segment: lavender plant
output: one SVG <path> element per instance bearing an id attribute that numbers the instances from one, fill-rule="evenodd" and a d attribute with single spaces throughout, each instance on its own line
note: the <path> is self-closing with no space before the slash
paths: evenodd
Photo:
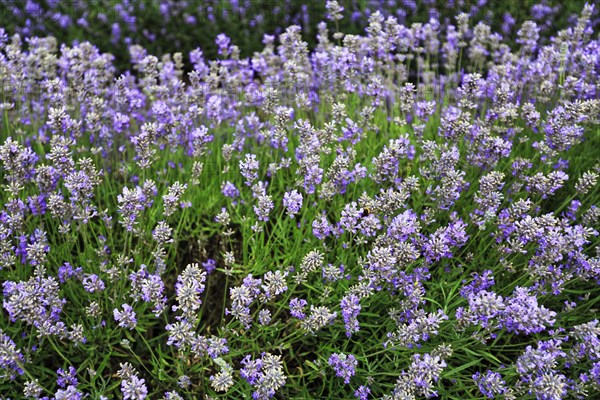
<path id="1" fill-rule="evenodd" d="M 0 273 L 3 311 L 0 315 L 0 399 L 17 399 L 350 398 L 364 399 L 469 398 L 550 399 L 596 397 L 600 395 L 600 331 L 596 301 L 600 298 L 599 186 L 600 162 L 600 35 L 590 27 L 594 7 L 587 4 L 571 27 L 555 33 L 546 45 L 538 41 L 540 27 L 532 20 L 518 27 L 516 50 L 482 21 L 472 26 L 466 13 L 443 25 L 436 20 L 404 26 L 396 17 L 373 11 L 364 34 L 345 34 L 338 29 L 344 7 L 332 1 L 327 4 L 330 22 L 319 25 L 318 46 L 310 52 L 298 26 L 290 26 L 280 36 L 265 35 L 263 50 L 243 59 L 230 39 L 218 37 L 219 59 L 206 60 L 201 50 L 155 56 L 138 44 L 130 46 L 130 70 L 117 74 L 113 56 L 86 42 L 70 46 L 57 40 L 0 33 L 1 145 Z M 183 72 L 186 56 L 194 70 Z"/>

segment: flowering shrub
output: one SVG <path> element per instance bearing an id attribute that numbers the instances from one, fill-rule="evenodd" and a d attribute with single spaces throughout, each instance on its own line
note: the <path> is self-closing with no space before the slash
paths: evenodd
<path id="1" fill-rule="evenodd" d="M 264 36 L 264 50 L 241 59 L 228 39 L 218 38 L 221 60 L 208 61 L 199 50 L 156 57 L 139 45 L 130 45 L 131 69 L 118 74 L 111 56 L 87 41 L 70 47 L 51 37 L 23 37 L 0 32 L 1 143 L 0 273 L 3 311 L 0 315 L 0 399 L 17 399 L 349 398 L 366 399 L 464 398 L 553 399 L 600 396 L 600 333 L 596 304 L 600 294 L 600 188 L 600 36 L 590 27 L 594 6 L 586 5 L 573 25 L 541 45 L 536 22 L 524 22 L 518 30 L 515 50 L 482 21 L 473 27 L 464 13 L 444 27 L 435 20 L 407 27 L 374 11 L 364 35 L 341 34 L 338 23 L 344 16 L 338 2 L 327 2 L 329 24 L 320 24 L 317 47 L 310 52 L 296 24 L 278 36 Z M 188 58 L 194 69 L 186 74 L 182 66 Z"/>

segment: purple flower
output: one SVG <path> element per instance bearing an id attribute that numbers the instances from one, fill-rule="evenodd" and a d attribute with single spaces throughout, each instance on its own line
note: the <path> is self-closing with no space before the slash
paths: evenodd
<path id="1" fill-rule="evenodd" d="M 183 375 L 179 377 L 178 382 L 178 386 L 184 389 L 186 389 L 190 387 L 191 385 L 191 380 L 188 375 Z"/>
<path id="2" fill-rule="evenodd" d="M 307 301 L 303 299 L 294 298 L 292 299 L 291 299 L 289 304 L 290 310 L 290 314 L 294 317 L 302 320 L 302 319 L 306 318 L 306 314 L 303 312 L 304 308 L 308 305 Z"/>
<path id="3" fill-rule="evenodd" d="M 343 15 L 344 7 L 340 5 L 337 1 L 333 0 L 328 0 L 325 5 L 327 12 L 327 16 L 326 14 L 327 19 L 331 20 L 336 22 L 342 19 L 343 19 Z"/>
<path id="4" fill-rule="evenodd" d="M 115 22 L 111 26 L 111 41 L 113 44 L 117 44 L 119 41 L 121 37 L 121 29 L 119 24 Z"/>
<path id="5" fill-rule="evenodd" d="M 369 387 L 362 385 L 357 388 L 357 389 L 354 393 L 355 398 L 359 400 L 367 400 L 369 395 L 371 391 Z"/>
<path id="6" fill-rule="evenodd" d="M 240 369 L 240 376 L 245 379 L 251 385 L 255 385 L 260 377 L 260 372 L 262 368 L 263 364 L 261 359 L 252 360 L 251 356 L 247 355 L 240 363 L 245 366 Z"/>
<path id="7" fill-rule="evenodd" d="M 188 155 L 195 157 L 201 157 L 205 153 L 207 144 L 211 142 L 214 138 L 214 136 L 208 134 L 208 128 L 204 126 L 194 129 L 190 134 L 190 139 L 188 145 Z"/>
<path id="8" fill-rule="evenodd" d="M 25 359 L 22 353 L 16 346 L 12 339 L 8 336 L 0 329 L 0 367 L 5 370 L 10 371 L 8 376 L 10 380 L 14 380 L 17 375 L 22 375 L 24 372 L 21 366 L 24 363 Z"/>
<path id="9" fill-rule="evenodd" d="M 244 278 L 242 285 L 230 288 L 231 310 L 226 310 L 227 313 L 232 315 L 241 322 L 248 328 L 250 327 L 252 320 L 249 307 L 254 300 L 262 293 L 260 287 L 263 280 L 253 278 L 250 274 Z"/>
<path id="10" fill-rule="evenodd" d="M 387 232 L 389 236 L 399 241 L 406 241 L 408 237 L 418 232 L 420 228 L 419 224 L 418 217 L 412 210 L 407 210 L 402 213 L 395 216 L 389 224 Z"/>
<path id="11" fill-rule="evenodd" d="M 215 270 L 216 266 L 216 262 L 214 259 L 210 258 L 208 260 L 202 263 L 202 266 L 205 270 L 207 274 L 210 274 L 211 273 Z"/>
<path id="12" fill-rule="evenodd" d="M 264 309 L 259 311 L 258 321 L 260 325 L 266 326 L 270 323 L 272 316 L 270 310 L 266 309 Z"/>
<path id="13" fill-rule="evenodd" d="M 590 370 L 590 374 L 591 376 L 594 380 L 596 385 L 599 385 L 600 383 L 600 361 L 592 364 L 592 368 Z"/>
<path id="14" fill-rule="evenodd" d="M 193 326 L 188 322 L 184 320 L 174 322 L 173 324 L 167 324 L 164 329 L 169 332 L 169 336 L 167 340 L 167 345 L 169 346 L 173 345 L 179 348 L 188 346 L 192 342 L 193 336 Z"/>
<path id="15" fill-rule="evenodd" d="M 119 112 L 116 112 L 113 116 L 113 128 L 117 133 L 121 133 L 127 129 L 129 128 L 130 118 L 128 115 L 125 115 Z"/>
<path id="16" fill-rule="evenodd" d="M 45 232 L 37 228 L 30 237 L 30 244 L 26 246 L 26 251 L 27 259 L 31 265 L 44 265 L 46 261 L 47 254 L 50 250 L 46 236 L 46 232 Z"/>
<path id="17" fill-rule="evenodd" d="M 346 337 L 351 337 L 352 334 L 359 331 L 359 326 L 357 317 L 360 313 L 361 309 L 360 300 L 355 294 L 350 294 L 343 297 L 341 301 L 342 316 L 343 316 L 346 332 Z"/>
<path id="18" fill-rule="evenodd" d="M 370 214 L 363 217 L 359 224 L 359 229 L 361 234 L 368 237 L 372 237 L 376 235 L 376 233 L 380 230 L 382 226 L 380 221 L 378 217 L 374 214 Z"/>
<path id="19" fill-rule="evenodd" d="M 327 220 L 326 215 L 321 215 L 321 217 L 314 220 L 312 224 L 313 233 L 319 240 L 323 240 L 330 235 L 333 231 L 332 227 Z"/>
<path id="20" fill-rule="evenodd" d="M 390 343 L 393 347 L 404 346 L 411 348 L 416 344 L 422 341 L 427 341 L 433 335 L 437 335 L 440 324 L 448 318 L 441 309 L 434 313 L 427 313 L 422 309 L 418 309 L 412 313 L 410 323 L 398 323 L 398 329 L 394 332 L 388 332 L 387 336 L 389 340 L 384 343 L 387 348 Z"/>
<path id="21" fill-rule="evenodd" d="M 506 35 L 508 35 L 512 32 L 512 28 L 516 21 L 515 20 L 510 13 L 506 12 L 503 15 L 503 22 L 501 26 L 502 33 Z"/>
<path id="22" fill-rule="evenodd" d="M 502 297 L 493 292 L 489 292 L 485 290 L 479 290 L 479 291 L 472 293 L 468 296 L 469 305 L 469 309 L 465 311 L 462 307 L 459 307 L 456 312 L 456 317 L 459 321 L 481 326 L 486 329 L 498 327 L 495 321 L 501 314 L 505 308 L 505 304 Z"/>
<path id="23" fill-rule="evenodd" d="M 11 321 L 15 321 L 20 320 L 36 327 L 40 336 L 59 334 L 64 334 L 66 329 L 64 323 L 60 321 L 60 314 L 64 305 L 66 300 L 59 298 L 59 292 L 60 288 L 56 279 L 52 277 L 45 278 L 33 275 L 28 281 L 16 283 L 8 280 L 3 282 L 3 289 L 4 299 L 3 306 L 8 313 Z"/>
<path id="24" fill-rule="evenodd" d="M 302 194 L 301 194 L 295 189 L 289 192 L 285 192 L 283 199 L 283 204 L 286 209 L 288 215 L 292 218 L 299 212 L 303 202 Z"/>
<path id="25" fill-rule="evenodd" d="M 156 151 L 154 147 L 159 134 L 158 130 L 159 128 L 158 124 L 154 122 L 150 123 L 144 123 L 141 128 L 140 132 L 129 137 L 130 142 L 133 144 L 135 151 L 135 155 L 134 159 L 141 169 L 148 169 L 152 164 Z"/>
<path id="26" fill-rule="evenodd" d="M 181 197 L 187 188 L 187 184 L 182 185 L 177 181 L 170 186 L 166 195 L 163 195 L 164 215 L 169 216 L 173 214 L 176 210 L 177 206 L 180 205 L 179 202 Z"/>
<path id="27" fill-rule="evenodd" d="M 141 187 L 137 186 L 133 189 L 130 189 L 124 186 L 122 194 L 117 196 L 117 200 L 119 204 L 118 212 L 122 214 L 122 220 L 118 222 L 122 223 L 127 231 L 133 231 L 135 226 L 138 224 L 137 218 L 145 208 L 146 196 Z"/>
<path id="28" fill-rule="evenodd" d="M 253 186 L 254 181 L 258 179 L 258 175 L 259 163 L 257 159 L 255 154 L 246 154 L 244 160 L 240 160 L 239 165 L 242 176 L 246 179 L 245 184 L 248 186 Z"/>
<path id="29" fill-rule="evenodd" d="M 445 361 L 439 356 L 433 356 L 427 353 L 422 355 L 418 354 L 413 355 L 413 360 L 407 373 L 403 373 L 409 380 L 415 392 L 420 395 L 427 397 L 432 397 L 437 395 L 437 392 L 433 390 L 433 383 L 437 381 L 442 371 L 447 365 Z"/>
<path id="30" fill-rule="evenodd" d="M 47 207 L 46 200 L 46 195 L 41 194 L 36 196 L 28 196 L 27 201 L 30 212 L 34 215 L 45 215 Z"/>
<path id="31" fill-rule="evenodd" d="M 240 194 L 239 190 L 236 188 L 234 184 L 229 181 L 226 181 L 222 186 L 221 192 L 227 197 L 234 199 L 236 199 Z"/>
<path id="32" fill-rule="evenodd" d="M 353 145 L 357 144 L 361 139 L 363 130 L 353 121 L 349 118 L 346 118 L 346 122 L 347 126 L 342 128 L 343 137 L 338 140 L 342 141 L 345 140 L 350 142 Z"/>
<path id="33" fill-rule="evenodd" d="M 55 395 L 55 400 L 79 400 L 83 399 L 83 394 L 77 390 L 75 386 L 69 386 L 65 389 L 58 389 Z"/>
<path id="34" fill-rule="evenodd" d="M 276 272 L 268 271 L 264 276 L 264 280 L 265 284 L 262 287 L 267 298 L 272 298 L 284 292 L 288 289 L 286 281 L 287 272 L 282 272 L 279 270 L 274 271 Z"/>
<path id="35" fill-rule="evenodd" d="M 316 191 L 316 186 L 320 184 L 322 180 L 324 169 L 320 168 L 318 164 L 314 164 L 307 167 L 306 172 L 304 176 L 304 182 L 303 186 L 308 194 L 312 194 Z"/>
<path id="36" fill-rule="evenodd" d="M 153 303 L 154 305 L 153 311 L 158 317 L 166 307 L 167 299 L 164 293 L 165 288 L 164 283 L 158 274 L 153 274 L 145 273 L 142 279 L 134 283 L 132 279 L 132 284 L 135 288 L 135 296 L 140 296 L 143 301 Z"/>
<path id="37" fill-rule="evenodd" d="M 491 270 L 485 270 L 481 275 L 478 273 L 473 273 L 473 280 L 468 284 L 462 287 L 460 291 L 461 296 L 467 298 L 472 294 L 475 294 L 483 290 L 486 290 L 495 284 L 494 278 Z M 466 282 L 464 279 L 462 283 Z"/>
<path id="38" fill-rule="evenodd" d="M 121 391 L 124 400 L 142 400 L 146 399 L 147 395 L 147 390 L 144 379 L 140 379 L 135 375 L 131 375 L 128 379 L 124 379 L 121 383 Z"/>
<path id="39" fill-rule="evenodd" d="M 406 135 L 396 139 L 390 140 L 389 144 L 385 145 L 377 157 L 373 158 L 373 163 L 375 166 L 375 173 L 373 177 L 377 183 L 389 182 L 394 184 L 398 177 L 402 160 L 405 159 L 412 160 L 415 155 L 415 148 L 410 142 L 410 141 Z"/>
<path id="40" fill-rule="evenodd" d="M 119 327 L 127 328 L 131 330 L 135 328 L 137 324 L 136 315 L 135 311 L 133 310 L 131 306 L 127 304 L 122 304 L 123 311 L 119 311 L 117 308 L 113 309 L 113 313 L 115 321 L 119 322 Z"/>
<path id="41" fill-rule="evenodd" d="M 538 44 L 540 30 L 536 23 L 532 21 L 525 21 L 521 27 L 517 32 L 518 37 L 515 42 L 523 46 L 523 50 L 529 52 L 533 52 L 536 48 Z"/>
<path id="42" fill-rule="evenodd" d="M 214 336 L 208 339 L 208 346 L 206 351 L 211 358 L 216 358 L 220 356 L 229 352 L 229 348 L 226 346 L 227 342 L 226 338 L 221 338 Z"/>
<path id="43" fill-rule="evenodd" d="M 216 37 L 216 38 L 215 42 L 218 47 L 218 51 L 219 55 L 226 56 L 230 54 L 230 43 L 231 41 L 229 37 L 222 33 Z"/>
<path id="44" fill-rule="evenodd" d="M 99 292 L 104 290 L 105 286 L 104 282 L 95 274 L 85 274 L 82 280 L 82 283 L 85 290 L 90 293 Z"/>
<path id="45" fill-rule="evenodd" d="M 82 272 L 82 268 L 81 267 L 73 268 L 71 264 L 67 262 L 64 263 L 64 264 L 59 267 L 58 273 L 58 277 L 60 282 L 63 283 L 68 279 L 74 276 L 80 276 Z"/>
<path id="46" fill-rule="evenodd" d="M 415 103 L 415 115 L 419 117 L 419 119 L 426 121 L 428 120 L 430 116 L 434 114 L 436 110 L 436 101 L 419 101 Z"/>
<path id="47" fill-rule="evenodd" d="M 262 353 L 260 359 L 253 360 L 251 356 L 247 355 L 240 363 L 245 366 L 240 369 L 240 374 L 249 384 L 253 386 L 255 390 L 252 394 L 252 398 L 256 400 L 267 400 L 271 398 L 276 394 L 276 390 L 285 384 L 286 378 L 283 369 L 283 364 L 281 361 L 281 356 L 275 356 L 268 353 Z"/>
<path id="48" fill-rule="evenodd" d="M 353 234 L 357 233 L 358 222 L 362 215 L 362 210 L 357 209 L 357 203 L 353 201 L 353 202 L 345 205 L 341 213 L 340 223 L 340 227 L 344 229 L 344 230 Z"/>
<path id="49" fill-rule="evenodd" d="M 493 399 L 496 395 L 504 393 L 506 390 L 506 384 L 499 373 L 487 370 L 485 375 L 480 372 L 475 373 L 472 377 L 478 386 L 482 394 L 489 398 Z"/>
<path id="50" fill-rule="evenodd" d="M 182 310 L 183 315 L 176 318 L 191 321 L 196 321 L 196 312 L 200 307 L 202 303 L 201 296 L 204 291 L 207 272 L 201 269 L 197 263 L 193 263 L 187 265 L 183 272 L 178 277 L 175 285 L 176 293 L 176 298 L 178 305 L 173 306 L 172 311 Z"/>
<path id="51" fill-rule="evenodd" d="M 58 378 L 57 381 L 57 385 L 62 388 L 70 385 L 77 386 L 78 382 L 76 375 L 76 370 L 73 366 L 69 366 L 68 372 L 64 370 L 59 368 L 57 371 Z"/>
<path id="52" fill-rule="evenodd" d="M 459 247 L 466 243 L 468 236 L 466 233 L 466 225 L 459 218 L 457 221 L 450 224 L 446 227 L 439 227 L 423 244 L 423 252 L 428 262 L 438 261 L 443 258 L 449 258 L 453 256 L 452 247 Z"/>
<path id="53" fill-rule="evenodd" d="M 549 310 L 543 306 L 539 306 L 537 296 L 529 294 L 528 288 L 517 287 L 511 297 L 506 300 L 506 307 L 502 314 L 502 323 L 506 328 L 510 332 L 529 334 L 541 332 L 546 329 L 546 326 L 551 326 L 555 323 L 556 312 Z"/>
<path id="54" fill-rule="evenodd" d="M 355 357 L 355 356 L 351 354 L 347 355 L 342 353 L 335 353 L 330 356 L 328 361 L 329 365 L 333 367 L 337 377 L 344 378 L 344 383 L 349 385 L 351 377 L 355 375 L 355 370 L 358 364 L 358 362 Z"/>
<path id="55" fill-rule="evenodd" d="M 532 391 L 536 396 L 537 399 L 558 400 L 564 399 L 567 394 L 567 389 L 570 385 L 567 381 L 567 377 L 563 374 L 552 372 L 547 372 L 538 376 L 537 376 L 532 385 Z"/>
<path id="56" fill-rule="evenodd" d="M 274 208 L 274 203 L 273 203 L 271 195 L 260 195 L 258 198 L 258 204 L 253 206 L 254 211 L 259 221 L 269 221 L 269 216 L 270 211 Z"/>

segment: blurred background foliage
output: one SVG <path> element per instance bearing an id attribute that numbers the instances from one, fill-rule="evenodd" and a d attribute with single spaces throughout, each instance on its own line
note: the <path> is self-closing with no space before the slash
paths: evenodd
<path id="1" fill-rule="evenodd" d="M 88 40 L 102 51 L 113 53 L 118 68 L 125 68 L 129 63 L 128 47 L 132 44 L 142 45 L 150 53 L 159 56 L 166 53 L 181 52 L 185 55 L 199 47 L 208 59 L 218 58 L 215 40 L 220 33 L 226 34 L 239 49 L 242 58 L 261 50 L 264 34 L 279 34 L 289 25 L 296 24 L 302 26 L 302 33 L 310 48 L 315 45 L 318 22 L 327 20 L 326 1 L 286 0 L 211 0 L 207 1 L 105 0 L 87 1 L 57 0 L 19 1 L 3 0 L 0 4 L 0 18 L 7 34 L 19 33 L 22 37 L 53 35 L 62 43 L 71 44 Z M 455 23 L 455 18 L 461 11 L 471 15 L 471 27 L 481 20 L 491 26 L 493 31 L 502 33 L 505 38 L 514 39 L 519 26 L 525 20 L 534 20 L 541 26 L 542 41 L 551 33 L 566 27 L 581 10 L 586 1 L 532 0 L 423 0 L 338 0 L 344 8 L 344 19 L 339 22 L 339 31 L 346 33 L 363 33 L 371 14 L 378 10 L 386 17 L 392 15 L 405 25 L 436 18 L 444 25 Z M 599 7 L 596 7 L 593 23 L 595 29 L 600 26 Z"/>

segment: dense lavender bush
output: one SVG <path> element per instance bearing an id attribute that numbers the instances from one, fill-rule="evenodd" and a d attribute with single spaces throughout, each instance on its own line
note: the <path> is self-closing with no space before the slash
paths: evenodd
<path id="1" fill-rule="evenodd" d="M 293 24 L 278 36 L 264 35 L 264 48 L 249 58 L 240 57 L 231 39 L 218 37 L 219 60 L 208 60 L 201 51 L 156 55 L 136 43 L 129 47 L 130 69 L 119 73 L 113 56 L 87 41 L 71 46 L 51 37 L 11 35 L 0 29 L 0 182 L 0 281 L 2 285 L 0 323 L 0 399 L 354 398 L 358 399 L 475 398 L 538 399 L 600 397 L 600 331 L 597 304 L 600 294 L 600 150 L 600 36 L 592 27 L 593 6 L 586 5 L 570 27 L 554 33 L 545 45 L 540 39 L 541 26 L 531 20 L 517 28 L 514 49 L 484 21 L 473 25 L 465 13 L 448 22 L 401 25 L 395 17 L 373 12 L 363 35 L 341 33 L 339 22 L 347 18 L 338 2 L 328 1 L 328 23 L 320 24 L 313 52 L 302 38 L 302 27 Z"/>

